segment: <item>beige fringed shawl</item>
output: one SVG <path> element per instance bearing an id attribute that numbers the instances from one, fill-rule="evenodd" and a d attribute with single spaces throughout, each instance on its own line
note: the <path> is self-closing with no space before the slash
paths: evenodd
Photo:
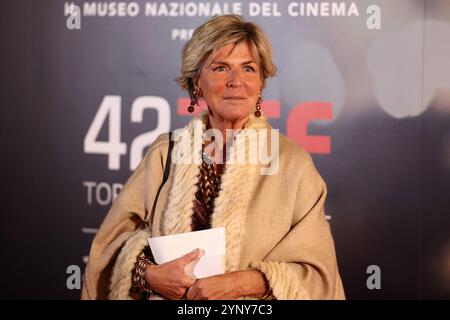
<path id="1" fill-rule="evenodd" d="M 326 185 L 316 170 L 309 154 L 291 140 L 280 134 L 278 171 L 272 175 L 261 175 L 261 164 L 227 164 L 222 179 L 221 191 L 215 201 L 215 207 L 212 219 L 212 227 L 226 227 L 226 271 L 251 269 L 257 269 L 264 273 L 276 299 L 344 299 L 344 293 L 338 270 L 332 236 L 324 214 L 324 203 L 326 196 Z M 156 204 L 155 198 L 161 183 L 169 144 L 168 135 L 164 134 L 155 141 L 120 193 L 102 224 L 93 242 L 85 274 L 82 293 L 82 299 L 135 299 L 140 297 L 130 294 L 131 275 L 137 255 L 146 246 L 148 237 L 181 233 L 191 231 L 194 198 L 197 190 L 200 162 L 188 164 L 172 164 L 168 181 L 164 184 Z M 185 156 L 189 153 L 200 158 L 201 146 L 185 138 L 175 144 L 174 152 Z M 203 113 L 191 120 L 185 128 L 189 134 L 204 133 L 207 114 Z M 258 118 L 251 116 L 244 129 L 272 129 L 264 116 Z M 236 151 L 231 150 L 231 159 Z M 148 227 L 140 228 L 146 222 Z"/>

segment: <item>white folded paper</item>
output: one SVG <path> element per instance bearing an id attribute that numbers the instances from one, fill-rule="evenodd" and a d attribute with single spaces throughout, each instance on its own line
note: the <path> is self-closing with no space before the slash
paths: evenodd
<path id="1" fill-rule="evenodd" d="M 226 255 L 225 238 L 225 228 L 221 227 L 211 229 L 172 235 L 150 238 L 148 240 L 152 253 L 156 263 L 161 264 L 178 258 L 198 248 L 202 251 L 201 257 L 186 266 L 186 273 L 193 278 L 198 279 L 225 273 L 225 259 Z"/>

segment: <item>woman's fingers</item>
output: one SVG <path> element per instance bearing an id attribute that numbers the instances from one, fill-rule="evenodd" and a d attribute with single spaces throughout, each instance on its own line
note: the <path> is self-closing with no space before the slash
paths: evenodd
<path id="1" fill-rule="evenodd" d="M 189 253 L 179 258 L 178 257 L 178 262 L 182 264 L 183 267 L 190 263 L 198 258 L 200 254 L 200 250 L 197 248 Z"/>
<path id="2" fill-rule="evenodd" d="M 185 266 L 198 258 L 201 252 L 198 248 L 191 252 L 173 261 L 158 266 L 149 271 L 146 277 L 149 284 L 152 289 L 171 299 L 181 299 L 186 296 L 187 291 L 196 281 L 187 275 L 184 270 Z"/>
<path id="3" fill-rule="evenodd" d="M 196 297 L 198 293 L 198 291 L 197 291 L 195 286 L 194 285 L 192 286 L 188 289 L 186 293 L 186 297 L 188 300 L 192 300 L 196 299 Z"/>

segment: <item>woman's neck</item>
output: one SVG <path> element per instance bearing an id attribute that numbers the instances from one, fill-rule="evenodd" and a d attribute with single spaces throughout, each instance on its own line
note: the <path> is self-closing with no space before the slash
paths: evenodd
<path id="1" fill-rule="evenodd" d="M 249 117 L 236 121 L 227 121 L 221 120 L 209 113 L 206 126 L 206 129 L 215 129 L 220 131 L 222 135 L 221 140 L 216 138 L 212 140 L 210 139 L 204 141 L 205 145 L 211 152 L 207 152 L 214 160 L 215 163 L 226 163 L 227 147 L 227 139 L 230 139 L 230 143 L 232 144 L 234 134 L 236 130 L 243 129 Z M 227 137 L 227 130 L 232 129 L 231 137 Z M 222 153 L 222 158 L 220 162 L 217 154 Z M 215 145 L 210 145 L 212 143 Z M 213 142 L 216 141 L 216 143 Z"/>
<path id="2" fill-rule="evenodd" d="M 234 134 L 235 130 L 243 129 L 249 118 L 249 116 L 245 117 L 244 119 L 240 119 L 235 121 L 231 120 L 220 119 L 218 116 L 214 116 L 210 113 L 209 112 L 208 118 L 207 129 L 214 129 L 219 130 L 222 134 L 222 147 L 226 147 L 227 138 L 230 139 L 230 137 L 227 137 L 227 130 L 232 130 L 234 136 Z"/>

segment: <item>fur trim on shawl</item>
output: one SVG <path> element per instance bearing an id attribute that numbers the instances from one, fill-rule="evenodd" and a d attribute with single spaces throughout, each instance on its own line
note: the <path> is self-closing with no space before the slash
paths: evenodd
<path id="1" fill-rule="evenodd" d="M 111 280 L 111 291 L 108 298 L 115 300 L 118 299 L 125 300 L 129 300 L 133 299 L 129 296 L 132 280 L 132 273 L 135 267 L 137 257 L 148 244 L 147 240 L 150 236 L 150 233 L 146 230 L 139 230 L 126 242 L 116 261 L 116 266 L 120 266 L 120 268 L 114 268 L 113 274 Z"/>
<path id="2" fill-rule="evenodd" d="M 292 281 L 297 278 L 297 275 L 288 263 L 271 261 L 267 262 L 259 261 L 252 261 L 250 267 L 260 271 L 264 274 L 272 291 L 274 297 L 280 300 L 308 300 L 312 298 L 309 295 L 303 288 L 298 285 L 298 281 Z"/>

